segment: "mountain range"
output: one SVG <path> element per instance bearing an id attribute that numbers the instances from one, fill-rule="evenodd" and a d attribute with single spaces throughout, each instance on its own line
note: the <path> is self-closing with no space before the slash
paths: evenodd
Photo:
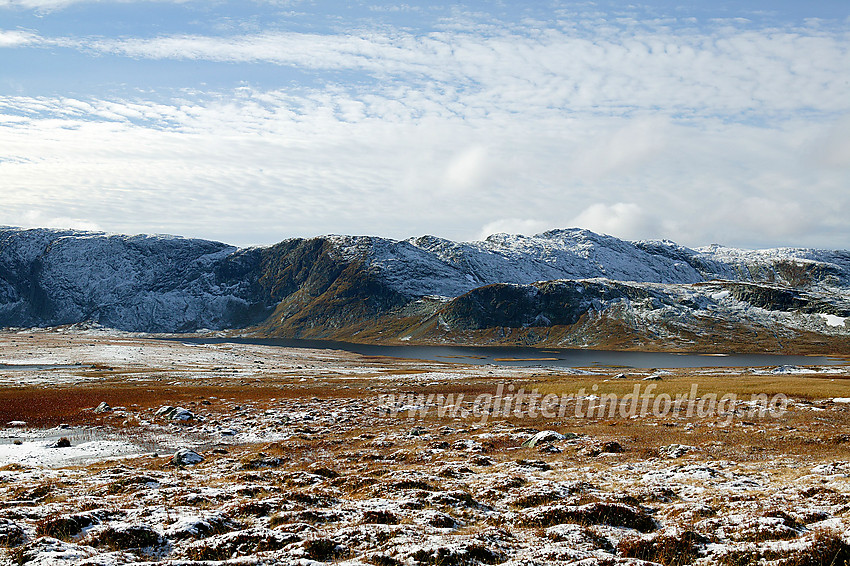
<path id="1" fill-rule="evenodd" d="M 714 245 L 692 249 L 667 241 L 628 241 L 579 229 L 554 230 L 531 236 L 497 234 L 476 242 L 456 242 L 431 236 L 397 240 L 366 236 L 329 236 L 289 239 L 273 246 L 240 248 L 218 242 L 159 235 L 129 236 L 67 230 L 0 228 L 0 326 L 22 328 L 92 323 L 126 331 L 160 333 L 219 331 L 265 337 L 324 338 L 359 342 L 489 344 L 717 352 L 746 351 L 850 354 L 850 252 L 797 248 L 745 250 Z"/>

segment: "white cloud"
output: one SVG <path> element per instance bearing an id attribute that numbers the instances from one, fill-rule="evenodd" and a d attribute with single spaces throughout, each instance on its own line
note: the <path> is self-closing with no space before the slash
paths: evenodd
<path id="1" fill-rule="evenodd" d="M 669 149 L 668 144 L 672 133 L 669 119 L 662 115 L 638 117 L 618 125 L 612 130 L 601 131 L 572 157 L 576 173 L 585 177 L 593 179 L 603 178 L 609 175 L 619 175 L 628 174 L 646 165 Z"/>
<path id="2" fill-rule="evenodd" d="M 808 150 L 813 163 L 819 166 L 840 169 L 850 168 L 850 114 L 836 121 L 832 127 L 810 143 Z"/>
<path id="3" fill-rule="evenodd" d="M 400 238 L 427 233 L 460 239 L 480 237 L 496 231 L 535 233 L 554 227 L 579 226 L 625 238 L 671 238 L 689 246 L 716 242 L 734 245 L 802 244 L 846 248 L 849 167 L 814 167 L 805 148 L 830 134 L 833 125 L 783 121 L 776 129 L 712 121 L 664 126 L 662 150 L 599 177 L 576 170 L 569 159 L 608 135 L 631 131 L 629 118 L 557 116 L 478 117 L 422 115 L 420 104 L 430 104 L 413 95 L 353 97 L 347 92 L 319 93 L 300 98 L 286 92 L 244 90 L 229 97 L 219 95 L 192 102 L 180 98 L 172 103 L 92 99 L 0 97 L 0 176 L 0 224 L 16 224 L 33 210 L 45 218 L 77 219 L 116 232 L 166 232 L 214 238 L 238 244 L 269 243 L 287 236 L 327 233 L 373 233 Z M 452 169 L 453 186 L 445 176 Z"/>
<path id="4" fill-rule="evenodd" d="M 727 209 L 727 221 L 732 227 L 731 231 L 743 230 L 748 231 L 757 231 L 766 241 L 774 240 L 778 238 L 799 236 L 811 228 L 811 210 L 807 211 L 799 202 L 791 202 L 781 199 L 758 197 L 745 197 Z"/>
<path id="5" fill-rule="evenodd" d="M 331 35 L 272 32 L 226 37 L 179 35 L 154 38 L 41 37 L 30 32 L 0 31 L 0 47 L 55 45 L 137 58 L 273 63 L 303 68 L 316 79 L 312 88 L 185 92 L 171 100 L 50 97 L 0 97 L 0 223 L 76 222 L 118 231 L 168 232 L 215 238 L 239 244 L 268 243 L 287 236 L 335 232 L 370 233 L 398 237 L 430 233 L 457 239 L 500 231 L 530 233 L 573 225 L 628 238 L 668 237 L 692 246 L 714 241 L 735 245 L 797 244 L 847 247 L 850 165 L 847 123 L 836 118 L 850 112 L 846 91 L 850 67 L 846 34 L 813 28 L 758 30 L 730 27 L 713 30 L 610 24 L 595 29 L 564 25 L 559 28 L 504 27 L 478 34 L 473 26 L 420 35 L 395 30 Z M 357 71 L 357 81 L 346 82 L 330 71 Z"/>
<path id="6" fill-rule="evenodd" d="M 44 228 L 71 229 L 91 231 L 103 231 L 99 225 L 93 222 L 84 219 L 64 217 L 52 217 L 45 215 L 44 211 L 38 210 L 31 210 L 25 212 L 19 216 L 14 224 L 15 226 L 27 228 Z"/>
<path id="7" fill-rule="evenodd" d="M 74 2 L 76 0 L 0 0 L 0 8 L 12 8 L 35 9 L 54 9 L 66 6 Z"/>
<path id="8" fill-rule="evenodd" d="M 144 2 L 163 2 L 182 3 L 191 1 L 193 0 L 0 0 L 0 9 L 6 8 L 7 9 L 11 8 L 35 10 L 42 12 L 50 12 L 62 9 L 74 4 L 89 3 L 89 4 L 100 3 L 121 3 Z"/>
<path id="9" fill-rule="evenodd" d="M 612 205 L 608 205 L 601 203 L 597 203 L 588 207 L 572 220 L 570 224 L 596 232 L 627 239 L 651 238 L 658 233 L 658 224 L 640 206 L 634 203 L 616 203 Z"/>
<path id="10" fill-rule="evenodd" d="M 422 94 L 431 98 L 437 93 L 466 98 L 457 109 L 464 113 L 520 112 L 527 114 L 555 107 L 571 113 L 580 112 L 626 114 L 638 110 L 720 115 L 746 113 L 786 113 L 801 109 L 829 112 L 847 111 L 846 85 L 850 71 L 850 53 L 844 33 L 805 28 L 782 30 L 745 30 L 722 28 L 710 33 L 689 28 L 675 32 L 663 27 L 641 30 L 608 26 L 589 32 L 572 29 L 502 29 L 498 34 L 483 35 L 457 30 L 418 35 L 406 32 L 360 32 L 334 35 L 269 31 L 251 35 L 222 36 L 174 35 L 151 38 L 57 38 L 51 41 L 85 50 L 137 58 L 192 60 L 244 63 L 267 62 L 317 71 L 338 70 L 359 70 L 380 78 L 399 76 L 425 87 Z"/>
<path id="11" fill-rule="evenodd" d="M 461 151 L 452 158 L 446 170 L 444 177 L 444 186 L 449 189 L 456 190 L 465 190 L 478 188 L 483 185 L 489 171 L 487 160 L 487 149 L 481 146 L 472 146 Z"/>
<path id="12" fill-rule="evenodd" d="M 531 219 L 507 218 L 503 218 L 488 223 L 482 227 L 476 239 L 483 240 L 489 236 L 497 233 L 520 234 L 529 236 L 544 232 L 549 229 L 560 227 L 543 221 Z"/>
<path id="13" fill-rule="evenodd" d="M 37 43 L 41 40 L 37 35 L 31 32 L 14 30 L 0 30 L 0 48 L 11 48 L 24 46 Z"/>

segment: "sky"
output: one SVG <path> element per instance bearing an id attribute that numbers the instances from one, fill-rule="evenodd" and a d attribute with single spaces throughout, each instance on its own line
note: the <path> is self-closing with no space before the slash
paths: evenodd
<path id="1" fill-rule="evenodd" d="M 89 229 L 121 233 L 165 233 L 213 239 L 243 246 L 325 234 L 368 234 L 400 239 L 427 234 L 468 242 L 498 232 L 533 234 L 554 228 L 579 227 L 627 239 L 670 239 L 691 247 L 717 243 L 748 248 L 791 246 L 849 249 L 850 237 L 850 1 L 836 0 L 597 1 L 471 1 L 466 3 L 287 0 L 0 0 L 0 225 Z"/>

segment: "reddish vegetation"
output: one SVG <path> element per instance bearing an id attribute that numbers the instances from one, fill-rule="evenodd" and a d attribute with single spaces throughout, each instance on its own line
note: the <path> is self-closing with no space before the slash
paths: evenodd
<path id="1" fill-rule="evenodd" d="M 261 403 L 272 398 L 291 398 L 319 396 L 323 398 L 341 397 L 343 393 L 322 388 L 290 390 L 277 386 L 266 387 L 218 386 L 192 386 L 164 387 L 160 385 L 145 384 L 138 386 L 96 386 L 49 388 L 30 387 L 17 389 L 0 389 L 0 423 L 23 420 L 33 427 L 51 427 L 63 423 L 72 425 L 81 424 L 93 424 L 105 417 L 92 413 L 92 409 L 103 401 L 112 406 L 127 406 L 136 409 L 153 409 L 166 404 L 192 406 L 203 400 L 212 398 L 225 399 L 230 403 L 252 401 Z M 215 407 L 220 401 L 211 401 Z"/>
<path id="2" fill-rule="evenodd" d="M 142 455 L 50 470 L 19 459 L 0 467 L 0 560 L 43 561 L 57 541 L 29 535 L 57 537 L 72 550 L 92 554 L 90 563 L 112 564 L 106 556 L 117 549 L 135 561 L 261 557 L 287 563 L 305 559 L 335 561 L 351 558 L 374 564 L 499 564 L 511 559 L 536 563 L 631 564 L 626 555 L 676 566 L 702 559 L 717 564 L 754 564 L 765 558 L 799 566 L 839 565 L 848 555 L 848 544 L 836 533 L 818 530 L 825 520 L 846 523 L 850 489 L 850 405 L 829 399 L 850 396 L 847 368 L 796 375 L 678 370 L 666 373 L 651 385 L 670 395 L 698 383 L 702 393 L 734 390 L 744 398 L 755 391 L 785 392 L 797 400 L 782 417 L 745 418 L 744 406 L 732 424 L 717 416 L 575 417 L 542 418 L 508 412 L 480 418 L 403 411 L 393 414 L 383 393 L 405 394 L 400 406 L 428 405 L 427 396 L 465 393 L 464 408 L 480 393 L 492 394 L 497 386 L 562 394 L 582 388 L 626 394 L 653 372 L 596 367 L 593 374 L 570 375 L 560 370 L 454 366 L 326 352 L 309 353 L 228 345 L 210 348 L 138 339 L 79 335 L 6 338 L 0 333 L 0 347 L 16 364 L 43 359 L 81 363 L 55 373 L 16 371 L 0 389 L 0 421 L 23 420 L 33 426 L 101 425 L 115 436 L 153 445 Z M 193 415 L 183 422 L 153 414 L 162 405 L 186 407 Z M 174 462 L 173 450 L 196 449 L 202 460 Z M 561 433 L 532 447 L 523 443 L 543 429 Z M 792 541 L 798 550 L 776 554 L 775 541 Z M 101 402 L 127 409 L 99 414 L 91 410 Z"/>

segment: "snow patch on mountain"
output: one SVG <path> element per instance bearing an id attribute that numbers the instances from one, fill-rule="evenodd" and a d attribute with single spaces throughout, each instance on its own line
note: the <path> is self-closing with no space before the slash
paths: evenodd
<path id="1" fill-rule="evenodd" d="M 415 295 L 431 294 L 457 296 L 479 286 L 497 283 L 529 284 L 538 281 L 601 278 L 617 281 L 646 282 L 668 284 L 691 284 L 715 279 L 739 281 L 768 282 L 798 286 L 800 281 L 789 281 L 787 272 L 799 273 L 799 278 L 812 277 L 811 285 L 823 287 L 850 287 L 850 252 L 800 249 L 744 250 L 715 246 L 694 250 L 668 241 L 644 241 L 630 242 L 580 229 L 551 230 L 534 236 L 496 234 L 477 242 L 456 242 L 432 236 L 413 237 L 406 242 L 426 252 L 444 264 L 439 266 L 429 259 L 425 270 L 389 273 L 388 267 L 404 264 L 412 253 L 406 246 L 375 246 L 372 264 L 391 285 L 403 278 L 403 292 Z"/>
<path id="2" fill-rule="evenodd" d="M 818 316 L 820 316 L 828 326 L 833 327 L 845 327 L 847 318 L 829 314 L 819 313 Z"/>
<path id="3" fill-rule="evenodd" d="M 222 243 L 169 236 L 126 236 L 71 231 L 0 229 L 0 320 L 5 325 L 28 326 L 57 325 L 90 320 L 121 329 L 156 331 L 185 331 L 202 327 L 219 328 L 227 326 L 241 312 L 250 307 L 250 278 L 234 279 L 220 272 L 226 264 L 238 271 L 239 249 Z"/>
<path id="4" fill-rule="evenodd" d="M 790 248 L 743 250 L 716 245 L 693 249 L 668 241 L 627 241 L 579 229 L 564 229 L 529 236 L 497 234 L 476 242 L 457 242 L 427 235 L 400 241 L 370 236 L 329 235 L 313 240 L 338 270 L 328 276 L 339 277 L 345 265 L 411 301 L 411 306 L 424 297 L 455 298 L 483 286 L 495 284 L 529 285 L 541 281 L 598 279 L 605 282 L 625 282 L 652 287 L 651 298 L 631 301 L 621 298 L 606 303 L 594 298 L 587 304 L 595 312 L 615 307 L 624 315 L 651 323 L 654 318 L 692 319 L 701 316 L 754 317 L 828 334 L 846 332 L 850 283 L 850 252 Z M 223 243 L 170 236 L 127 236 L 69 230 L 0 228 L 0 326 L 49 326 L 91 321 L 122 330 L 167 332 L 244 327 L 262 321 L 280 299 L 270 295 L 279 272 L 319 270 L 328 264 L 315 255 L 288 256 L 286 251 L 305 240 L 291 240 L 292 246 L 240 249 Z M 725 288 L 707 282 L 714 280 L 761 283 L 788 290 L 781 298 L 793 306 L 763 313 L 741 297 L 758 291 Z M 263 259 L 271 257 L 275 269 L 268 272 Z M 811 305 L 803 313 L 795 304 Z"/>

